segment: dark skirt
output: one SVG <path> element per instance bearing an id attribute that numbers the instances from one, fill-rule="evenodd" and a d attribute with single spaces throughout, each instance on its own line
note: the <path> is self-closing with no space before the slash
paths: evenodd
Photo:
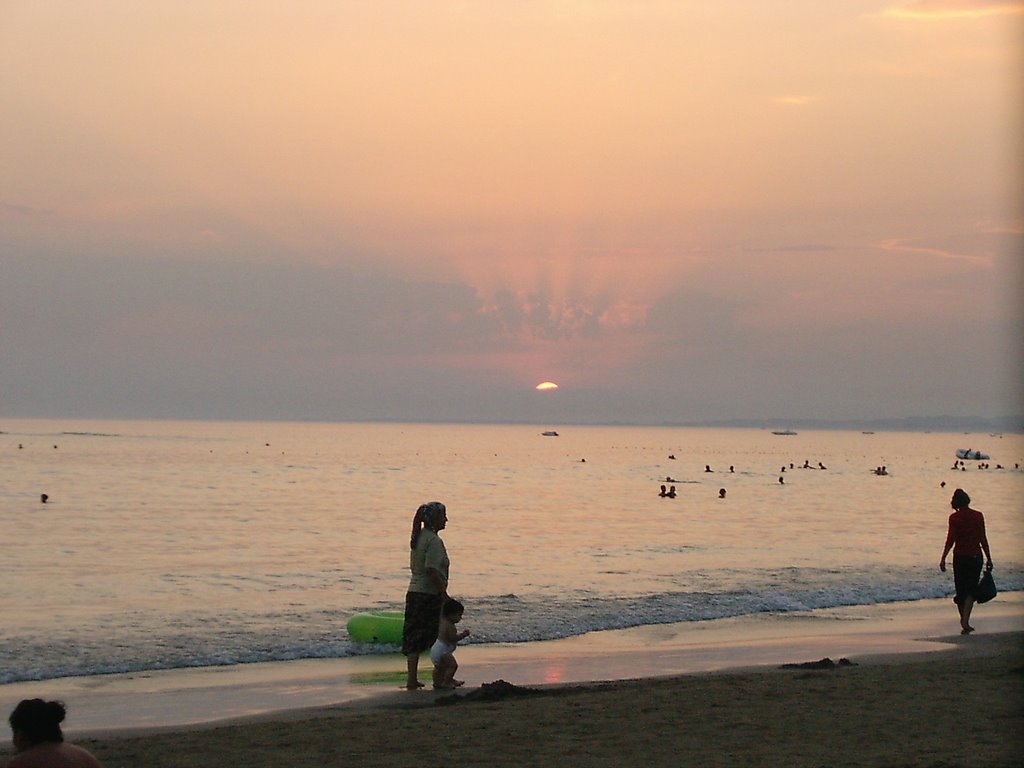
<path id="1" fill-rule="evenodd" d="M 973 597 L 981 576 L 984 558 L 980 555 L 972 556 L 953 556 L 953 563 L 954 581 L 956 594 L 953 601 L 960 606 L 967 597 Z"/>
<path id="2" fill-rule="evenodd" d="M 407 592 L 404 619 L 403 631 L 402 654 L 422 653 L 431 647 L 437 638 L 442 604 L 442 596 L 416 592 Z"/>

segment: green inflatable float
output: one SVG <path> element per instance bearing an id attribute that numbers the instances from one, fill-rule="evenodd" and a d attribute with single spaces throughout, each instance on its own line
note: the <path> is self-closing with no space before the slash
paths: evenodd
<path id="1" fill-rule="evenodd" d="M 352 640 L 360 642 L 395 645 L 401 645 L 404 622 L 404 613 L 399 611 L 374 611 L 356 614 L 350 618 L 347 624 L 347 631 Z"/>

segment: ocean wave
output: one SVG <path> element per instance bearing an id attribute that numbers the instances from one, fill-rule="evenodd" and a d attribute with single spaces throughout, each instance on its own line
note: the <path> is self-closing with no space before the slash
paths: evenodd
<path id="1" fill-rule="evenodd" d="M 55 636 L 4 636 L 0 654 L 0 684 L 68 677 L 293 660 L 398 653 L 397 647 L 352 642 L 343 628 L 352 612 L 395 607 L 378 605 L 342 609 L 256 615 L 209 615 L 198 611 L 163 622 L 157 617 L 99 623 Z M 787 569 L 784 574 L 768 571 L 754 575 L 743 588 L 714 591 L 676 591 L 614 598 L 574 594 L 565 598 L 512 594 L 466 597 L 466 625 L 472 627 L 472 643 L 536 642 L 580 635 L 594 631 L 683 622 L 695 622 L 768 613 L 774 614 L 940 598 L 950 596 L 951 580 L 937 580 L 931 568 L 891 569 L 880 579 L 878 572 L 840 573 L 825 569 Z M 997 584 L 1004 592 L 1024 590 L 1024 568 L 1000 568 Z"/>

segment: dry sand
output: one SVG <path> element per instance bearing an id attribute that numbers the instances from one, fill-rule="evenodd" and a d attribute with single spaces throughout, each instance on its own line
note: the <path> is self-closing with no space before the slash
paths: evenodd
<path id="1" fill-rule="evenodd" d="M 948 638 L 952 650 L 860 658 L 855 665 L 823 670 L 801 668 L 705 673 L 666 678 L 546 687 L 484 685 L 447 700 L 432 691 L 390 696 L 332 708 L 295 711 L 235 724 L 78 740 L 110 768 L 209 766 L 387 766 L 520 766 L 524 765 L 613 766 L 1018 766 L 1024 764 L 1024 632 Z"/>

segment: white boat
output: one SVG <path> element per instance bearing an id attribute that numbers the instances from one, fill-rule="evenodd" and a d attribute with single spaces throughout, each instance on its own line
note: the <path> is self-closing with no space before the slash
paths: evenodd
<path id="1" fill-rule="evenodd" d="M 955 452 L 958 459 L 975 460 L 989 460 L 990 456 L 979 451 L 973 451 L 970 449 L 957 449 Z"/>

